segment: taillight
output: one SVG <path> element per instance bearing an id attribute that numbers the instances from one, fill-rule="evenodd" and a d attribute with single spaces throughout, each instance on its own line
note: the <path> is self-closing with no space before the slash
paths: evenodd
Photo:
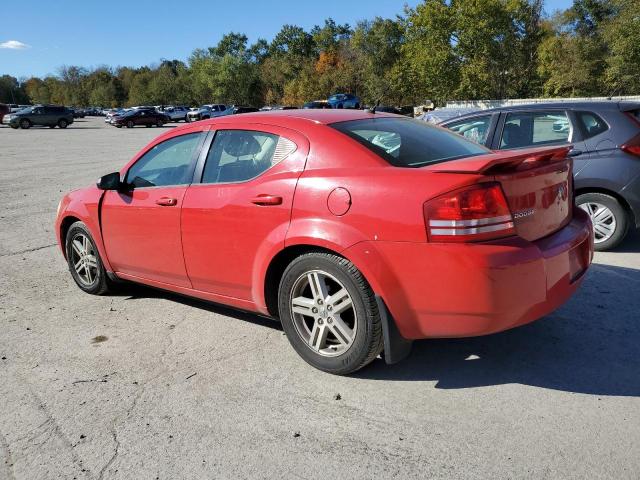
<path id="1" fill-rule="evenodd" d="M 510 236 L 515 234 L 513 218 L 502 190 L 498 183 L 493 182 L 474 185 L 450 192 L 430 200 L 424 204 L 424 213 L 429 241 L 438 242 L 467 242 L 482 241 Z"/>
<path id="2" fill-rule="evenodd" d="M 640 156 L 640 134 L 634 137 L 620 147 L 625 152 L 635 156 Z"/>

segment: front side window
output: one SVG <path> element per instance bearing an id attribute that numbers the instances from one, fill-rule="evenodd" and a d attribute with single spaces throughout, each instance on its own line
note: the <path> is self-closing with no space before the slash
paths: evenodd
<path id="1" fill-rule="evenodd" d="M 202 178 L 202 183 L 220 183 L 241 182 L 249 180 L 258 176 L 282 160 L 296 149 L 296 145 L 291 141 L 277 135 L 265 132 L 245 130 L 220 130 L 216 134 L 207 156 Z"/>
<path id="2" fill-rule="evenodd" d="M 382 118 L 357 120 L 334 123 L 329 126 L 347 135 L 380 156 L 394 166 L 405 167 L 419 167 L 427 165 L 461 158 L 490 153 L 488 149 L 470 141 L 452 132 L 420 121 L 408 119 L 381 117 Z"/>
<path id="3" fill-rule="evenodd" d="M 585 135 L 585 139 L 593 137 L 608 130 L 608 125 L 604 121 L 604 120 L 594 113 L 590 112 L 575 112 L 578 118 L 581 126 Z"/>
<path id="4" fill-rule="evenodd" d="M 451 123 L 446 127 L 470 140 L 480 144 L 486 144 L 490 128 L 492 115 L 486 115 Z"/>
<path id="5" fill-rule="evenodd" d="M 514 112 L 507 115 L 502 135 L 500 146 L 501 149 L 509 149 L 533 146 L 542 146 L 567 143 L 570 141 L 572 131 L 570 122 L 565 112 L 561 111 L 549 112 L 539 111 L 541 112 Z"/>
<path id="6" fill-rule="evenodd" d="M 147 187 L 182 185 L 190 183 L 190 166 L 202 134 L 198 132 L 172 138 L 154 146 L 141 157 L 129 170 L 126 177 L 126 182 L 136 188 Z"/>

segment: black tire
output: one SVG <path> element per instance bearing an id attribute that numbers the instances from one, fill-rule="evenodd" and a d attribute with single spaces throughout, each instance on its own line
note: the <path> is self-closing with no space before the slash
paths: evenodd
<path id="1" fill-rule="evenodd" d="M 146 124 L 145 126 L 146 128 L 150 128 L 153 126 L 149 124 Z"/>
<path id="2" fill-rule="evenodd" d="M 69 269 L 72 276 L 78 287 L 87 293 L 97 295 L 102 295 L 110 291 L 111 287 L 111 283 L 108 278 L 98 251 L 90 232 L 83 222 L 79 221 L 72 224 L 67 232 L 65 239 L 65 250 Z M 82 238 L 82 236 L 86 237 L 90 244 L 92 254 L 95 258 L 97 265 L 95 274 L 91 283 L 84 281 L 74 266 L 74 260 L 78 254 L 74 251 L 73 244 L 74 239 Z"/>
<path id="3" fill-rule="evenodd" d="M 164 124 L 162 120 L 157 120 L 156 125 L 159 128 L 161 128 Z"/>
<path id="4" fill-rule="evenodd" d="M 10 126 L 12 129 L 16 129 L 20 128 L 18 124 L 12 124 L 14 123 L 10 124 Z"/>
<path id="5" fill-rule="evenodd" d="M 334 254 L 315 252 L 302 255 L 293 260 L 285 270 L 279 285 L 279 316 L 288 339 L 295 350 L 305 361 L 316 368 L 333 374 L 344 375 L 352 373 L 372 362 L 383 350 L 383 336 L 380 316 L 374 293 L 363 275 L 351 262 Z M 328 273 L 341 283 L 351 298 L 357 324 L 351 345 L 342 353 L 336 356 L 324 356 L 312 349 L 298 332 L 292 313 L 291 302 L 294 286 L 306 273 L 317 270 Z"/>
<path id="6" fill-rule="evenodd" d="M 28 129 L 31 127 L 31 123 L 30 121 L 26 119 L 22 119 L 19 123 L 21 129 Z"/>
<path id="7" fill-rule="evenodd" d="M 355 104 L 355 109 L 360 109 L 360 104 L 358 103 Z"/>
<path id="8" fill-rule="evenodd" d="M 130 120 L 131 121 L 128 121 L 126 126 L 128 127 L 126 128 L 133 128 L 135 124 L 134 123 L 134 122 Z"/>
<path id="9" fill-rule="evenodd" d="M 617 199 L 609 195 L 600 193 L 585 193 L 577 196 L 575 201 L 577 206 L 585 205 L 590 203 L 603 205 L 612 212 L 615 223 L 615 228 L 613 234 L 608 238 L 598 242 L 596 234 L 596 243 L 593 244 L 596 251 L 606 251 L 614 248 L 622 242 L 628 231 L 630 223 L 630 218 L 629 214 Z"/>
<path id="10" fill-rule="evenodd" d="M 68 124 L 67 120 L 63 119 L 60 119 L 57 124 L 59 128 L 63 129 L 67 128 Z"/>

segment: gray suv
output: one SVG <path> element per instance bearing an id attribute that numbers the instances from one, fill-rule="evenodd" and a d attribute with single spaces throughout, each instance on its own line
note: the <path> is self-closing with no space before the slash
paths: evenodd
<path id="1" fill-rule="evenodd" d="M 595 249 L 600 251 L 612 249 L 622 241 L 630 228 L 640 228 L 640 103 L 607 101 L 595 102 L 544 103 L 483 110 L 445 121 L 439 124 L 494 150 L 514 149 L 552 145 L 570 144 L 572 148 L 570 155 L 574 158 L 575 203 L 590 214 L 594 225 Z"/>
<path id="2" fill-rule="evenodd" d="M 47 105 L 38 105 L 26 108 L 14 113 L 9 114 L 4 116 L 1 123 L 6 124 L 15 129 L 20 128 L 27 129 L 33 126 L 47 126 L 51 128 L 59 127 L 63 129 L 74 122 L 73 112 L 65 107 L 61 106 Z"/>

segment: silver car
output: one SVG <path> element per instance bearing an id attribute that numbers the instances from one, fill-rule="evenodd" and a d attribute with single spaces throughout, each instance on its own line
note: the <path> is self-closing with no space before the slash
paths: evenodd
<path id="1" fill-rule="evenodd" d="M 223 104 L 207 104 L 202 106 L 198 109 L 189 111 L 187 115 L 187 121 L 191 122 L 201 120 L 217 117 L 223 115 L 227 108 L 227 106 Z"/>
<path id="2" fill-rule="evenodd" d="M 187 115 L 189 112 L 189 108 L 184 106 L 166 106 L 161 111 L 171 119 L 171 121 L 179 122 L 180 121 L 187 121 Z"/>

